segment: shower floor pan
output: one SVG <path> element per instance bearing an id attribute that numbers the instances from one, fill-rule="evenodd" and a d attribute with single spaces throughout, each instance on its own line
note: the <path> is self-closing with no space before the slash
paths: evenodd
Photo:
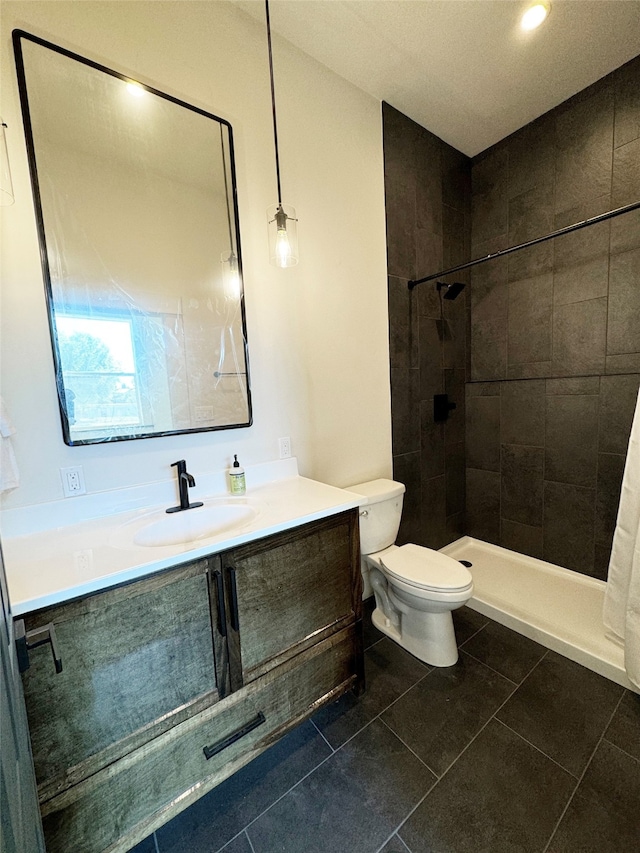
<path id="1" fill-rule="evenodd" d="M 602 612 L 606 583 L 543 561 L 466 536 L 441 549 L 446 554 L 458 560 L 466 560 L 473 564 L 470 569 L 474 583 L 474 595 L 468 603 L 469 607 L 629 689 L 637 691 L 625 673 L 622 647 L 606 636 L 602 620 Z"/>

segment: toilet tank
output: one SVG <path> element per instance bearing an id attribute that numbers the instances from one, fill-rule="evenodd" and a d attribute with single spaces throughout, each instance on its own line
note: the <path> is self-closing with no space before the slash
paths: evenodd
<path id="1" fill-rule="evenodd" d="M 360 505 L 360 517 L 359 521 L 361 554 L 371 554 L 382 550 L 394 544 L 400 524 L 405 486 L 401 483 L 386 479 L 375 480 L 347 487 L 349 491 L 353 492 L 362 496 L 363 500 Z"/>

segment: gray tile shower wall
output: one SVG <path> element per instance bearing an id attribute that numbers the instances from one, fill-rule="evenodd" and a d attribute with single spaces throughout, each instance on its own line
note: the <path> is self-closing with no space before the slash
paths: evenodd
<path id="1" fill-rule="evenodd" d="M 605 580 L 614 530 L 628 441 L 640 380 L 640 374 L 632 374 L 474 383 L 467 383 L 466 534 Z"/>
<path id="2" fill-rule="evenodd" d="M 606 576 L 635 397 L 640 383 L 640 210 L 451 276 L 470 285 L 454 301 L 440 301 L 434 281 L 408 292 L 407 281 L 538 236 L 640 198 L 640 56 L 470 161 L 387 104 L 383 105 L 388 264 L 394 476 L 408 487 L 399 539 L 438 548 L 465 533 L 601 578 Z M 433 423 L 433 394 L 446 392 L 457 405 L 446 424 Z"/>
<path id="3" fill-rule="evenodd" d="M 470 356 L 466 408 L 466 533 L 606 580 L 630 426 L 640 379 L 640 212 L 636 211 L 472 269 L 470 292 Z M 472 257 L 477 257 L 640 199 L 640 56 L 475 158 L 472 167 Z"/>
<path id="4" fill-rule="evenodd" d="M 399 540 L 438 548 L 464 534 L 465 484 L 465 385 L 467 357 L 467 330 L 466 289 L 454 300 L 440 300 L 435 281 L 408 291 L 408 281 L 470 259 L 470 160 L 388 105 L 383 103 L 383 121 L 388 264 L 393 453 L 394 477 L 407 485 Z M 446 423 L 434 423 L 433 396 L 445 392 L 456 406 Z M 449 279 L 469 283 L 463 274 Z"/>
<path id="5" fill-rule="evenodd" d="M 474 268 L 471 274 L 471 382 L 640 372 L 640 211 L 617 218 Z M 472 169 L 472 257 L 477 257 L 640 199 L 640 56 L 475 158 Z"/>

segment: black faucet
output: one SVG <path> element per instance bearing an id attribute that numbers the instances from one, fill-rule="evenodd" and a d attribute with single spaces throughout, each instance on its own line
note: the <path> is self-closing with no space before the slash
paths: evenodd
<path id="1" fill-rule="evenodd" d="M 195 480 L 193 476 L 186 471 L 186 460 L 180 460 L 171 464 L 171 467 L 177 467 L 177 471 L 179 491 L 180 505 L 166 509 L 167 514 L 198 507 L 203 506 L 202 502 L 189 503 L 188 489 L 195 486 Z"/>

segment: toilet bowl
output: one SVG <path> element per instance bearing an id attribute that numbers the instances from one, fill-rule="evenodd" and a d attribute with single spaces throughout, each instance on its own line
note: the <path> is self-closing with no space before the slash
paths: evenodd
<path id="1" fill-rule="evenodd" d="M 431 549 L 413 544 L 393 545 L 399 527 L 405 486 L 393 481 L 380 479 L 352 486 L 348 489 L 361 496 L 360 514 L 361 564 L 364 586 L 364 597 L 374 593 L 376 605 L 372 618 L 373 624 L 381 631 L 424 662 L 439 667 L 454 665 L 459 658 L 451 612 L 468 601 L 473 592 L 473 579 L 468 569 L 452 558 Z"/>

